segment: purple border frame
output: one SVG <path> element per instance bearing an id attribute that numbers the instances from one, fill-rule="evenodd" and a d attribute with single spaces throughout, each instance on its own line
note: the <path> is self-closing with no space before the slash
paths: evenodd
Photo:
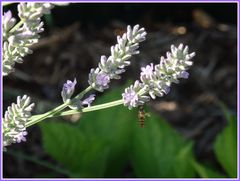
<path id="1" fill-rule="evenodd" d="M 237 3 L 237 37 L 239 37 L 239 25 L 240 21 L 239 16 L 239 0 L 227 0 L 223 1 L 219 0 L 209 0 L 211 1 L 205 0 L 184 0 L 186 1 L 178 0 L 162 0 L 164 1 L 158 0 L 148 0 L 150 1 L 144 0 L 81 0 L 74 0 L 70 1 L 64 0 L 58 0 L 53 2 L 60 2 L 85 3 Z M 0 169 L 1 167 L 0 176 L 0 180 L 13 180 L 11 181 L 20 180 L 37 180 L 35 181 L 42 180 L 141 180 L 139 179 L 122 178 L 116 179 L 65 179 L 67 178 L 59 179 L 29 179 L 31 178 L 23 179 L 25 178 L 17 179 L 7 179 L 3 178 L 3 174 L 2 163 L 3 159 L 2 144 L 2 123 L 1 125 L 1 133 L 0 137 L 1 145 L 1 151 L 0 162 L 1 164 Z M 192 181 L 190 180 L 207 180 L 205 181 L 212 180 L 240 180 L 239 175 L 240 170 L 239 165 L 239 160 L 240 162 L 239 155 L 240 152 L 239 147 L 239 136 L 240 138 L 239 129 L 239 123 L 237 127 L 238 133 L 238 158 L 237 156 L 238 162 L 238 171 L 237 178 L 217 179 L 204 179 L 200 178 L 188 179 L 169 179 L 165 178 L 153 179 L 140 179 L 143 180 L 165 180 L 172 181 L 177 180 L 181 181 L 186 180 Z M 237 58 L 237 112 L 237 120 L 239 120 L 239 115 L 240 111 L 239 104 L 240 103 L 239 98 L 239 75 L 240 77 L 239 68 L 240 70 L 239 55 L 240 50 L 239 43 L 239 38 L 237 38 L 238 51 Z M 0 82 L 0 88 L 1 92 L 0 97 L 0 115 L 4 114 L 3 113 L 2 107 L 3 103 L 2 91 L 3 81 L 2 70 L 2 66 L 0 66 L 0 73 L 1 77 Z M 17 1 L 11 0 L 7 0 L 3 2 L 24 2 L 28 1 L 45 2 L 52 2 L 50 1 L 45 1 L 29 0 L 23 1 L 21 0 Z M 1 43 L 2 41 L 2 25 L 0 30 L 1 38 Z M 2 14 L 2 0 L 0 0 L 1 10 L 1 16 Z M 2 52 L 0 56 L 1 58 L 2 61 Z M 1 23 L 2 21 L 2 15 L 0 21 Z M 2 51 L 2 43 L 0 46 Z M 0 117 L 0 118 L 2 122 L 2 117 Z"/>

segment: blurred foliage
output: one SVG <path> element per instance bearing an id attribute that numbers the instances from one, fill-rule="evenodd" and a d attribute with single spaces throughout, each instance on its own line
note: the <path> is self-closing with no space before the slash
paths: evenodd
<path id="1" fill-rule="evenodd" d="M 219 162 L 224 169 L 230 177 L 235 178 L 237 177 L 237 117 L 235 116 L 228 116 L 228 126 L 217 136 L 216 141 L 214 145 L 214 151 L 216 155 Z"/>
<path id="2" fill-rule="evenodd" d="M 69 177 L 123 177 L 162 178 L 192 178 L 196 177 L 209 178 L 221 178 L 226 177 L 208 165 L 200 163 L 195 159 L 193 151 L 193 142 L 185 139 L 179 134 L 162 118 L 154 113 L 150 113 L 150 117 L 146 118 L 145 127 L 141 128 L 138 123 L 137 109 L 130 111 L 121 105 L 113 108 L 83 114 L 78 123 L 70 123 L 64 122 L 59 119 L 55 119 L 49 122 L 45 122 L 40 124 L 43 136 L 43 144 L 46 151 L 66 169 L 70 172 Z M 216 139 L 215 147 L 215 152 L 220 163 L 230 177 L 236 177 L 236 151 L 237 153 L 236 140 L 237 136 L 236 131 L 236 123 L 235 119 L 228 122 L 230 123 Z M 96 101 L 95 104 L 103 103 L 115 100 L 119 98 L 123 89 L 117 89 L 107 93 Z"/>
<path id="3" fill-rule="evenodd" d="M 196 171 L 199 176 L 199 177 L 204 178 L 224 178 L 226 177 L 213 168 L 205 164 L 204 165 L 195 161 L 196 160 L 192 160 L 192 162 L 191 162 L 193 167 Z"/>
<path id="4" fill-rule="evenodd" d="M 146 119 L 145 128 L 140 128 L 137 122 L 137 110 L 130 111 L 121 106 L 99 111 L 87 113 L 83 115 L 78 123 L 72 124 L 68 122 L 63 122 L 61 118 L 41 123 L 40 126 L 42 131 L 44 148 L 50 156 L 59 162 L 64 169 L 60 169 L 55 165 L 49 165 L 49 163 L 39 162 L 40 158 L 30 157 L 28 153 L 23 154 L 6 152 L 14 157 L 15 155 L 18 165 L 22 158 L 44 167 L 48 168 L 51 172 L 40 176 L 35 172 L 35 177 L 55 177 L 49 173 L 61 173 L 70 177 L 191 177 L 212 178 L 237 177 L 237 120 L 236 116 L 232 116 L 223 104 L 221 104 L 222 109 L 228 122 L 228 124 L 216 138 L 214 145 L 214 152 L 219 163 L 223 170 L 216 169 L 210 164 L 200 162 L 194 157 L 193 148 L 194 143 L 190 140 L 186 140 L 180 135 L 163 119 L 154 113 L 150 113 L 152 116 Z M 130 24 L 142 22 L 146 14 L 147 20 L 152 13 L 153 21 L 162 22 L 169 21 L 174 24 L 185 24 L 189 26 L 188 22 L 192 22 L 192 13 L 194 9 L 202 9 L 209 13 L 217 22 L 237 24 L 237 7 L 234 3 L 228 4 L 206 4 L 186 4 L 180 8 L 179 4 L 136 4 L 122 4 L 98 4 L 91 6 L 87 4 L 79 4 L 77 8 L 76 4 L 71 4 L 65 8 L 56 7 L 53 14 L 45 16 L 46 29 L 57 26 L 62 27 L 76 22 L 76 18 L 81 24 L 81 31 L 86 27 L 94 25 L 105 26 L 114 20 Z M 18 95 L 22 95 L 25 91 L 19 89 L 17 84 L 13 83 L 12 88 L 4 86 L 4 105 L 8 105 L 15 100 Z M 119 89 L 105 94 L 105 96 L 97 98 L 96 104 L 104 103 L 121 97 L 122 90 Z M 37 112 L 42 112 L 49 110 L 52 102 L 42 103 L 39 99 L 36 108 Z M 208 28 L 207 35 L 205 29 L 203 35 L 207 37 L 212 33 Z M 11 5 L 12 10 L 16 15 L 16 5 Z"/>
<path id="5" fill-rule="evenodd" d="M 70 177 L 97 177 L 102 176 L 108 151 L 105 143 L 95 137 L 95 139 L 88 139 L 86 135 L 82 134 L 78 128 L 71 125 L 64 123 L 56 122 L 54 123 L 48 123 L 41 126 L 44 131 L 44 135 L 43 139 L 45 148 L 52 157 L 57 160 L 65 166 L 71 173 Z"/>
<path id="6" fill-rule="evenodd" d="M 109 177 L 120 176 L 123 172 L 128 159 L 127 158 L 127 152 L 129 145 L 129 141 L 132 122 L 133 118 L 133 122 L 137 121 L 137 114 L 129 111 L 124 107 L 120 106 L 118 107 L 114 107 L 106 110 L 89 113 L 86 113 L 81 117 L 80 122 L 73 125 L 66 123 L 58 123 L 54 122 L 41 124 L 43 135 L 43 140 L 44 146 L 48 153 L 73 172 L 76 177 L 102 177 L 104 176 Z M 115 100 L 117 96 L 120 98 L 122 90 L 114 91 L 111 93 L 107 94 L 98 100 L 95 104 Z M 86 171 L 88 164 L 92 164 L 97 169 L 90 168 Z M 77 164 L 71 164 L 71 160 L 77 161 Z M 105 161 L 102 157 L 105 153 L 107 157 Z M 94 154 L 92 149 L 96 149 L 95 155 L 89 155 Z M 56 143 L 55 139 L 59 139 L 60 143 Z M 55 149 L 60 147 L 60 144 L 64 149 Z M 76 136 L 80 137 L 78 142 L 78 138 L 71 138 Z M 99 144 L 99 151 L 95 148 Z M 79 147 L 73 147 L 76 143 Z M 72 158 L 66 158 L 66 152 L 68 156 Z M 66 164 L 67 160 L 69 160 L 70 164 Z M 96 162 L 90 163 L 91 159 Z M 58 133 L 60 129 L 62 133 Z M 61 126 L 61 129 L 56 127 Z M 65 134 L 68 130 L 70 131 L 66 134 Z M 97 165 L 101 163 L 104 165 Z M 102 172 L 98 171 L 102 169 Z M 100 156 L 102 160 L 99 159 Z"/>
<path id="7" fill-rule="evenodd" d="M 163 177 L 167 178 L 172 177 L 184 178 L 189 177 L 195 177 L 195 172 L 192 167 L 190 162 L 193 158 L 192 148 L 192 144 L 184 139 L 178 134 L 161 118 L 152 113 L 151 112 L 151 116 L 146 125 L 144 129 L 140 128 L 137 124 L 135 124 L 132 135 L 132 146 L 130 150 L 131 154 L 131 159 L 135 172 L 138 177 Z"/>
<path id="8" fill-rule="evenodd" d="M 50 161 L 41 160 L 36 156 L 28 155 L 30 154 L 25 154 L 25 153 L 21 151 L 17 151 L 12 149 L 9 149 L 5 152 L 4 153 L 12 157 L 15 157 L 15 159 L 25 160 L 26 161 L 31 162 L 37 165 L 39 165 L 43 168 L 44 167 L 51 171 L 50 172 L 42 173 L 44 172 L 39 172 L 33 175 L 34 178 L 54 178 L 60 173 L 63 175 L 69 175 L 72 173 L 67 170 L 61 168 L 49 162 Z"/>

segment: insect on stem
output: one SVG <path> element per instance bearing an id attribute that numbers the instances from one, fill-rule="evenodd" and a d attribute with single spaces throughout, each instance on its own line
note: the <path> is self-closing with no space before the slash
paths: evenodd
<path id="1" fill-rule="evenodd" d="M 145 112 L 144 107 L 145 106 L 139 106 L 138 114 L 138 118 L 139 124 L 141 128 L 144 128 L 145 124 L 145 119 L 146 117 L 150 117 L 150 114 Z"/>

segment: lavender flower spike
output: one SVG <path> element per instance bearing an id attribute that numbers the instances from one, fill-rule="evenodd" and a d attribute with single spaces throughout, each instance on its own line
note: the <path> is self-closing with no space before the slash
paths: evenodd
<path id="1" fill-rule="evenodd" d="M 108 84 L 110 83 L 110 76 L 106 73 L 102 71 L 98 68 L 94 69 L 91 69 L 90 71 L 89 78 L 89 82 L 91 82 L 91 86 L 97 90 L 101 92 L 103 92 L 105 88 L 106 89 L 110 87 L 109 86 Z"/>
<path id="2" fill-rule="evenodd" d="M 171 53 L 167 52 L 166 58 L 162 57 L 161 56 L 160 63 L 154 66 L 152 63 L 140 69 L 142 70 L 140 77 L 141 83 L 136 84 L 132 85 L 128 88 L 125 89 L 125 93 L 122 94 L 124 102 L 124 105 L 131 109 L 132 107 L 136 107 L 144 103 L 140 100 L 141 97 L 146 96 L 148 97 L 148 94 L 153 100 L 157 97 L 161 97 L 165 94 L 169 94 L 171 83 L 179 83 L 178 79 L 182 78 L 186 79 L 189 77 L 189 73 L 187 71 L 193 63 L 191 60 L 195 55 L 195 52 L 188 54 L 188 46 L 184 46 L 181 44 L 176 48 L 173 44 L 171 47 Z M 138 87 L 141 85 L 140 87 L 144 87 L 144 90 Z"/>
<path id="3" fill-rule="evenodd" d="M 63 88 L 61 94 L 63 101 L 64 102 L 65 102 L 70 99 L 73 94 L 75 90 L 75 86 L 77 82 L 75 77 L 74 81 L 67 80 L 67 81 L 68 82 L 64 83 Z"/>
<path id="4" fill-rule="evenodd" d="M 145 29 L 140 27 L 139 25 L 135 25 L 132 29 L 129 25 L 127 28 L 127 32 L 122 35 L 121 37 L 117 35 L 117 41 L 118 43 L 114 46 L 111 47 L 111 55 L 108 57 L 104 56 L 106 55 L 101 56 L 100 62 L 97 69 L 91 69 L 90 73 L 89 74 L 89 81 L 88 81 L 91 87 L 96 90 L 102 92 L 109 87 L 110 80 L 113 79 L 119 79 L 122 77 L 119 75 L 125 72 L 125 67 L 130 65 L 130 63 L 129 59 L 134 55 L 139 53 L 138 49 L 139 47 L 139 43 L 145 40 L 146 34 Z"/>
<path id="5" fill-rule="evenodd" d="M 3 145 L 4 147 L 12 144 L 13 143 L 19 143 L 22 141 L 26 141 L 25 135 L 26 136 L 27 135 L 26 126 L 25 126 L 28 120 L 31 116 L 31 112 L 34 106 L 34 103 L 31 103 L 30 97 L 29 97 L 25 95 L 21 98 L 19 95 L 17 98 L 17 103 L 12 103 L 12 105 L 8 107 L 4 117 L 3 120 Z"/>

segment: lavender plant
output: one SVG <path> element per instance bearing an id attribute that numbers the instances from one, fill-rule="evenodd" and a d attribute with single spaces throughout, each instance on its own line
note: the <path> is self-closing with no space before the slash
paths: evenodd
<path id="1" fill-rule="evenodd" d="M 86 94 L 93 90 L 102 92 L 109 87 L 109 84 L 112 79 L 121 79 L 121 74 L 125 72 L 125 68 L 131 64 L 130 59 L 134 54 L 139 54 L 139 44 L 146 39 L 147 34 L 144 28 L 140 27 L 138 24 L 133 27 L 128 26 L 125 34 L 117 37 L 117 44 L 111 47 L 110 56 L 102 55 L 97 68 L 90 70 L 88 83 L 90 85 L 84 90 L 73 97 L 77 83 L 76 79 L 72 80 L 67 80 L 64 84 L 61 93 L 63 104 L 43 114 L 30 116 L 35 103 L 30 103 L 30 96 L 17 97 L 17 104 L 13 103 L 7 110 L 3 119 L 3 135 L 4 147 L 17 142 L 26 141 L 25 137 L 27 134 L 26 128 L 48 118 L 87 112 L 98 110 L 120 105 L 122 104 L 130 109 L 137 107 L 144 104 L 152 98 L 161 97 L 165 94 L 169 94 L 171 83 L 179 83 L 180 78 L 188 79 L 189 74 L 187 71 L 193 63 L 191 60 L 195 55 L 195 53 L 188 53 L 188 47 L 181 44 L 177 47 L 171 45 L 171 52 L 167 52 L 166 57 L 161 57 L 159 64 L 155 65 L 151 63 L 145 67 L 141 67 L 140 80 L 136 80 L 134 84 L 127 88 L 122 95 L 122 99 L 115 101 L 93 106 L 90 106 L 95 99 L 95 94 L 92 94 L 86 98 Z M 7 75 L 12 71 L 15 62 L 21 62 L 23 56 L 30 52 L 29 45 L 36 43 L 42 30 L 42 25 L 40 18 L 43 14 L 48 13 L 53 6 L 51 3 L 21 3 L 18 7 L 20 19 L 22 23 L 15 25 L 15 19 L 12 18 L 11 12 L 4 13 L 3 30 L 4 34 L 3 65 L 3 74 Z M 70 110 L 65 109 L 70 108 Z"/>

